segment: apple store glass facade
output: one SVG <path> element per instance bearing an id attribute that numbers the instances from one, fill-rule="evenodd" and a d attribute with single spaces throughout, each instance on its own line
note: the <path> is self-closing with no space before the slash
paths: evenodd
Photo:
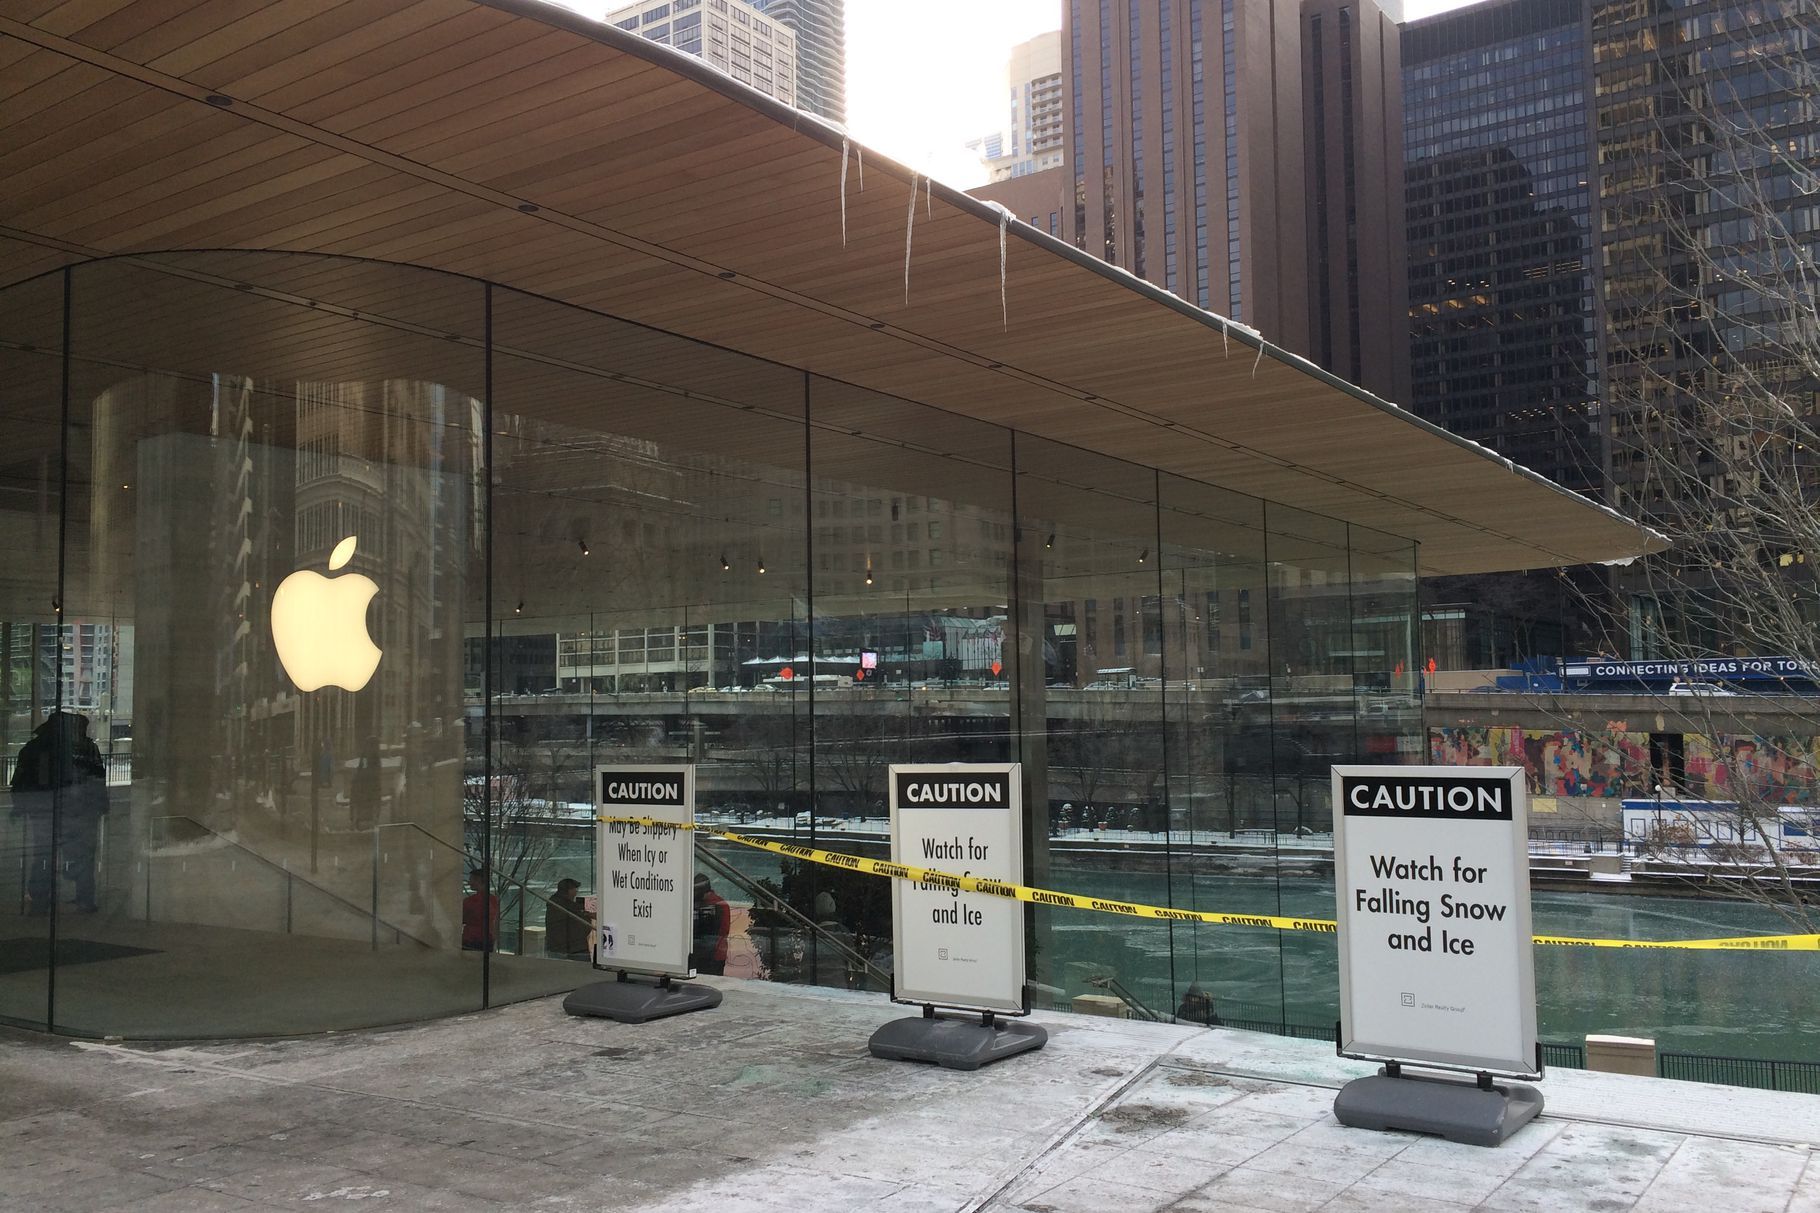
<path id="1" fill-rule="evenodd" d="M 186 1037 L 292 1033 L 406 1021 L 564 990 L 588 979 L 585 920 L 555 902 L 560 881 L 594 892 L 589 770 L 600 762 L 695 762 L 702 818 L 855 854 L 884 854 L 885 768 L 893 761 L 1019 761 L 1025 766 L 1031 884 L 1189 908 L 1331 915 L 1327 770 L 1335 760 L 1413 760 L 1420 727 L 1413 675 L 1414 547 L 1403 540 L 478 281 L 407 267 L 311 256 L 214 251 L 91 261 L 0 292 L 0 493 L 5 496 L 0 734 L 9 805 L 0 825 L 0 1019 L 72 1034 Z M 1029 939 L 1033 1007 L 1113 995 L 1169 1015 L 1195 986 L 1236 1022 L 1332 1022 L 1332 939 L 1034 909 Z M 870 989 L 889 982 L 889 895 L 882 882 L 704 840 L 700 868 L 734 909 L 727 974 Z"/>

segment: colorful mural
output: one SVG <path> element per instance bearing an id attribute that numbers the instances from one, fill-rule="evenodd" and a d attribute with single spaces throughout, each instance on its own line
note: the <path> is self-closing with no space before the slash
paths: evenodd
<path id="1" fill-rule="evenodd" d="M 1652 785 L 1649 734 L 1629 732 L 1527 729 L 1523 731 L 1524 764 L 1529 773 L 1532 793 L 1557 796 L 1619 798 L 1641 792 Z"/>
<path id="2" fill-rule="evenodd" d="M 1523 729 L 1506 726 L 1431 727 L 1429 760 L 1437 765 L 1524 766 L 1532 795 L 1617 798 L 1649 794 L 1658 782 L 1671 782 L 1652 768 L 1649 733 L 1617 730 Z M 1686 796 L 1723 800 L 1750 797 L 1777 804 L 1810 804 L 1820 800 L 1820 739 L 1783 736 L 1722 735 L 1716 738 L 1687 733 L 1682 740 L 1682 776 L 1679 791 Z"/>
<path id="3" fill-rule="evenodd" d="M 1509 727 L 1435 727 L 1430 729 L 1430 760 L 1434 765 L 1453 766 L 1490 766 L 1519 765 L 1523 762 L 1518 729 Z"/>
<path id="4" fill-rule="evenodd" d="M 1692 795 L 1721 800 L 1751 799 L 1774 804 L 1812 804 L 1816 798 L 1816 739 L 1785 736 L 1720 735 L 1716 738 L 1690 734 L 1685 737 L 1685 790 Z"/>
<path id="5" fill-rule="evenodd" d="M 1628 732 L 1520 729 L 1512 727 L 1468 726 L 1430 728 L 1430 760 L 1439 765 L 1520 765 L 1526 770 L 1531 794 L 1547 796 L 1622 798 L 1652 786 L 1648 734 Z"/>

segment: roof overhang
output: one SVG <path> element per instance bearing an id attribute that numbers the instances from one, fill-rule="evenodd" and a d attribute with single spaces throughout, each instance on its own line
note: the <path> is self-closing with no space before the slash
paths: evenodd
<path id="1" fill-rule="evenodd" d="M 1668 546 L 1661 536 L 1344 382 L 1262 338 L 846 140 L 839 130 L 752 92 L 699 61 L 537 0 L 362 0 L 357 3 L 130 0 L 0 0 L 0 288 L 87 258 L 187 248 L 305 251 L 410 263 L 493 281 L 926 404 L 1417 541 L 1424 575 L 1551 567 L 1633 557 Z"/>

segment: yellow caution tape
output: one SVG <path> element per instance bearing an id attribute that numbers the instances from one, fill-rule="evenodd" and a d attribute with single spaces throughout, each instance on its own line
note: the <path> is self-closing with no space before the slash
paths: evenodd
<path id="1" fill-rule="evenodd" d="M 1043 906 L 1078 909 L 1140 918 L 1330 934 L 1337 932 L 1335 921 L 1262 914 L 1246 914 L 1185 910 L 1078 895 L 752 837 L 721 830 L 642 817 L 601 816 L 597 822 L 692 830 L 741 845 L 832 867 L 925 884 L 936 888 L 1001 897 Z M 1820 951 L 1820 934 L 1788 935 L 1657 941 L 1645 941 L 1536 935 L 1533 941 L 1539 945 L 1604 948 L 1653 948 L 1658 949 Z"/>
<path id="2" fill-rule="evenodd" d="M 1539 935 L 1534 937 L 1536 944 L 1579 947 L 1647 949 L 1820 951 L 1820 934 L 1792 934 L 1784 935 L 1673 940 L 1669 941 L 1648 941 Z"/>

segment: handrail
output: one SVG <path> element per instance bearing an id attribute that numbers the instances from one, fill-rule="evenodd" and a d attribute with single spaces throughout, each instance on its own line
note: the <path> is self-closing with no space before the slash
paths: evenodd
<path id="1" fill-rule="evenodd" d="M 869 959 L 834 936 L 766 888 L 705 848 L 698 846 L 695 854 L 718 873 L 755 898 L 761 899 L 815 935 L 819 946 L 824 944 L 843 954 L 847 960 L 860 966 L 886 989 L 891 989 L 891 974 L 878 967 Z M 436 835 L 415 821 L 380 823 L 385 827 L 409 827 L 423 834 L 434 842 L 461 855 L 465 861 L 479 865 L 480 861 L 472 852 Z M 526 882 L 516 877 L 496 872 L 497 877 L 518 887 L 523 895 L 528 895 L 565 914 L 592 927 L 592 923 L 570 911 L 554 906 L 547 897 L 531 889 Z"/>
<path id="2" fill-rule="evenodd" d="M 457 845 L 435 834 L 415 821 L 379 822 L 374 828 L 409 828 L 415 830 L 439 845 L 459 855 L 465 862 L 478 866 L 484 866 L 484 861 L 462 846 Z M 521 894 L 521 905 L 523 896 L 529 896 L 544 903 L 547 911 L 553 909 L 588 927 L 591 933 L 593 926 L 591 919 L 555 905 L 550 899 L 532 889 L 526 881 L 506 873 L 493 871 L 495 878 L 516 886 Z"/>
<path id="3" fill-rule="evenodd" d="M 818 947 L 824 942 L 843 954 L 851 962 L 856 962 L 885 989 L 892 989 L 892 975 L 874 964 L 871 960 L 834 936 L 790 905 L 779 896 L 705 848 L 698 846 L 695 853 L 723 876 L 755 898 L 761 898 L 818 937 Z"/>
<path id="4" fill-rule="evenodd" d="M 1088 979 L 1088 984 L 1098 988 L 1108 990 L 1142 1018 L 1154 1022 L 1169 1022 L 1168 1018 L 1148 1007 L 1130 991 L 1113 974 Z"/>
<path id="5" fill-rule="evenodd" d="M 359 915 L 369 916 L 375 924 L 382 923 L 398 937 L 408 938 L 421 946 L 428 947 L 434 946 L 398 925 L 382 918 L 371 908 L 364 908 L 334 892 L 304 877 L 300 877 L 295 871 L 260 854 L 241 842 L 186 814 L 168 814 L 148 818 L 147 888 L 148 922 L 151 884 L 149 866 L 152 857 L 149 847 L 150 828 L 154 823 L 184 819 L 215 838 L 243 852 L 255 860 L 285 875 L 288 880 L 300 880 L 307 886 Z"/>

